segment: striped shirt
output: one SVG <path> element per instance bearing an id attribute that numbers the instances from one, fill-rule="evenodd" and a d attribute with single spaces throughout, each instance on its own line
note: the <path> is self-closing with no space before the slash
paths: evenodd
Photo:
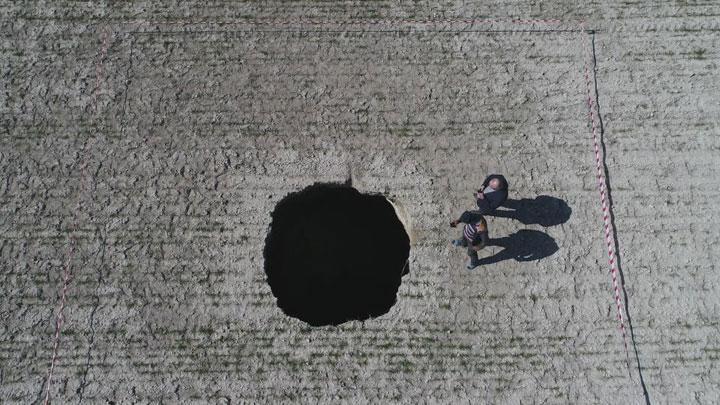
<path id="1" fill-rule="evenodd" d="M 475 225 L 471 224 L 466 224 L 464 228 L 464 234 L 465 238 L 469 241 L 473 241 L 477 232 Z"/>
<path id="2" fill-rule="evenodd" d="M 464 237 L 472 244 L 478 244 L 480 241 L 484 244 L 488 243 L 488 237 L 487 224 L 483 218 L 479 223 L 475 224 L 466 224 L 464 228 Z"/>

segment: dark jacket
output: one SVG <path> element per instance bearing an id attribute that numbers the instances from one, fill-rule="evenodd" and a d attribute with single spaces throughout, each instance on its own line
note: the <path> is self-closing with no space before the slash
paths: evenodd
<path id="1" fill-rule="evenodd" d="M 480 213 L 485 214 L 489 214 L 506 201 L 508 196 L 508 181 L 501 175 L 492 174 L 486 178 L 482 185 L 485 189 L 491 180 L 496 178 L 499 179 L 503 186 L 503 189 L 490 192 L 483 192 L 485 198 L 476 200 Z"/>

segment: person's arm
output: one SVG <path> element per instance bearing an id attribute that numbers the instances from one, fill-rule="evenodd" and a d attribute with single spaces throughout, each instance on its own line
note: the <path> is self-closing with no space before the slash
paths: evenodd
<path id="1" fill-rule="evenodd" d="M 489 241 L 488 234 L 487 232 L 478 230 L 478 231 L 475 235 L 471 244 L 472 249 L 477 251 L 481 250 L 487 245 Z"/>
<path id="2" fill-rule="evenodd" d="M 484 198 L 477 198 L 476 203 L 482 215 L 490 212 L 492 209 L 489 202 L 488 203 L 488 199 L 483 197 Z"/>
<path id="3" fill-rule="evenodd" d="M 489 182 L 491 181 L 494 176 L 490 175 L 489 177 L 488 175 L 482 184 L 482 187 L 483 189 L 488 186 Z"/>
<path id="4" fill-rule="evenodd" d="M 489 235 L 487 231 L 483 231 L 485 232 L 481 232 L 480 235 L 483 246 L 485 246 L 489 244 Z"/>

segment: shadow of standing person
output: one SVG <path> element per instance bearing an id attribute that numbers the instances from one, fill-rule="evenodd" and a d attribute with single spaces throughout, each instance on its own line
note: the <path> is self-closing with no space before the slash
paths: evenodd
<path id="1" fill-rule="evenodd" d="M 525 198 L 521 199 L 508 199 L 502 205 L 503 208 L 507 208 L 510 210 L 505 210 L 497 209 L 488 215 L 499 217 L 509 218 L 517 220 L 526 225 L 534 224 L 538 224 L 544 227 L 559 225 L 567 221 L 570 217 L 572 210 L 564 200 L 546 195 L 542 195 L 532 199 Z"/>
<path id="2" fill-rule="evenodd" d="M 504 249 L 492 256 L 481 258 L 478 265 L 484 265 L 496 263 L 505 260 L 513 259 L 517 261 L 522 262 L 537 260 L 547 257 L 557 252 L 559 248 L 554 239 L 545 233 L 540 231 L 523 229 L 507 237 L 490 239 L 488 246 L 498 246 Z"/>

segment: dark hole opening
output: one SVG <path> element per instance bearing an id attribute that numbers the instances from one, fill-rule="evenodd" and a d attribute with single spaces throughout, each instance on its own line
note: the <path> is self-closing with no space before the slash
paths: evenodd
<path id="1" fill-rule="evenodd" d="M 275 208 L 264 250 L 265 270 L 268 282 L 280 308 L 288 315 L 304 321 L 313 326 L 336 325 L 351 320 L 363 320 L 387 313 L 396 301 L 396 295 L 403 275 L 408 273 L 410 241 L 408 234 L 390 202 L 383 195 L 363 194 L 348 185 L 317 183 L 298 192 L 292 193 L 282 199 Z"/>

